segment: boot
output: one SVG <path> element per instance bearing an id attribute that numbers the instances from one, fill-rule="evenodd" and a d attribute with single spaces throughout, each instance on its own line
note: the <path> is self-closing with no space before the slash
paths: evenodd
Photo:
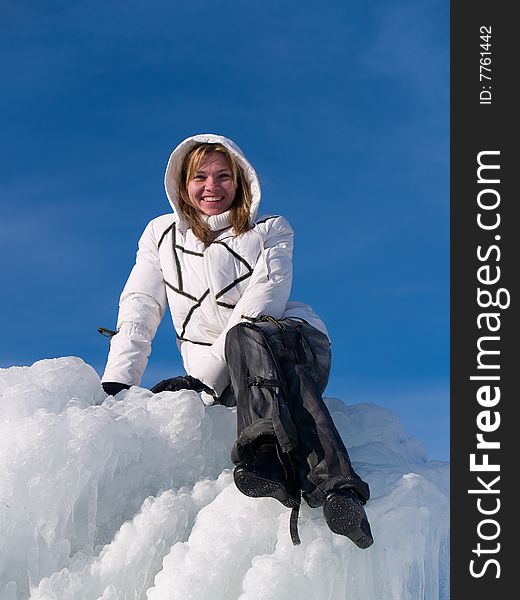
<path id="1" fill-rule="evenodd" d="M 234 468 L 234 480 L 237 487 L 244 495 L 251 497 L 273 497 L 289 508 L 299 507 L 301 493 L 296 474 L 289 455 L 282 452 L 274 437 L 262 437 L 252 444 L 251 453 Z"/>
<path id="2" fill-rule="evenodd" d="M 324 517 L 328 526 L 334 533 L 346 536 L 350 539 L 360 548 L 365 549 L 372 545 L 374 541 L 366 514 L 362 504 L 357 494 L 353 491 L 349 489 L 343 489 L 329 492 L 326 497 L 323 506 Z"/>

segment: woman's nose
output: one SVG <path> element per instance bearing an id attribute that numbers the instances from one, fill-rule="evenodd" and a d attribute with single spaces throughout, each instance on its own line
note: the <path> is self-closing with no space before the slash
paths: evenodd
<path id="1" fill-rule="evenodd" d="M 209 175 L 206 179 L 206 189 L 209 190 L 213 190 L 218 189 L 220 184 L 219 183 L 218 178 L 210 176 Z"/>

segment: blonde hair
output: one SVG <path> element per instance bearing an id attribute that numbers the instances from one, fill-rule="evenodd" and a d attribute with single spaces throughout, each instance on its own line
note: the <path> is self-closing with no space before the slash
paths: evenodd
<path id="1" fill-rule="evenodd" d="M 242 169 L 237 160 L 222 144 L 201 143 L 193 147 L 186 155 L 183 161 L 178 186 L 178 195 L 180 202 L 180 208 L 195 236 L 206 244 L 210 244 L 215 236 L 215 232 L 211 230 L 206 222 L 202 217 L 201 211 L 191 203 L 188 193 L 188 182 L 192 179 L 206 155 L 213 152 L 220 152 L 227 158 L 232 174 L 232 178 L 236 188 L 235 198 L 229 210 L 229 220 L 235 235 L 239 235 L 251 229 L 250 218 L 250 213 L 252 197 L 250 189 Z"/>

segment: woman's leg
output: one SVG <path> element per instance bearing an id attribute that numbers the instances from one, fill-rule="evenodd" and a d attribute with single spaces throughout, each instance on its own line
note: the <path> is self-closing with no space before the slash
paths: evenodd
<path id="1" fill-rule="evenodd" d="M 330 367 L 330 345 L 326 336 L 306 323 L 291 319 L 279 321 L 258 321 L 251 323 L 242 323 L 229 330 L 226 341 L 226 356 L 237 406 L 237 439 L 232 454 L 233 463 L 238 464 L 246 457 L 256 441 L 265 436 L 275 436 L 283 453 L 289 453 L 298 473 L 299 483 L 308 504 L 314 507 L 322 505 L 328 493 L 334 490 L 353 490 L 364 504 L 369 499 L 369 488 L 354 471 L 346 448 L 322 399 L 322 394 L 327 384 Z"/>

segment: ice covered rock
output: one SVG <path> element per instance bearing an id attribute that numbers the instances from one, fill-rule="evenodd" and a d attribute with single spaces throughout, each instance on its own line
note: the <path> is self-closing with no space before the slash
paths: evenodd
<path id="1" fill-rule="evenodd" d="M 329 532 L 320 510 L 302 506 L 299 526 L 302 545 L 293 547 L 288 530 L 289 511 L 273 499 L 251 499 L 239 494 L 233 482 L 229 452 L 236 434 L 235 409 L 204 405 L 196 391 L 166 392 L 157 395 L 137 386 L 118 395 L 117 400 L 104 394 L 96 371 L 77 357 L 39 361 L 30 367 L 13 367 L 0 372 L 0 600 L 190 600 L 221 600 L 358 599 L 435 600 L 448 598 L 449 477 L 447 463 L 428 461 L 419 441 L 405 435 L 397 417 L 382 407 L 366 404 L 347 406 L 337 399 L 326 400 L 359 474 L 369 482 L 373 496 L 366 508 L 375 538 L 374 546 L 363 552 L 347 539 Z"/>

